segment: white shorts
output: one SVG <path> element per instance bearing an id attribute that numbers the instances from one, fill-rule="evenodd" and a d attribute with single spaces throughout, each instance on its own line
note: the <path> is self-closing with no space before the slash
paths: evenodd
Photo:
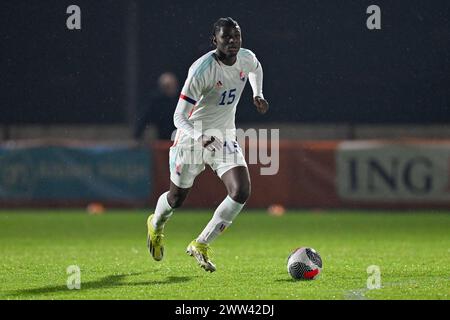
<path id="1" fill-rule="evenodd" d="M 244 156 L 240 147 L 236 141 L 227 141 L 222 150 L 213 152 L 201 147 L 195 150 L 181 146 L 173 146 L 170 148 L 169 155 L 170 179 L 177 186 L 181 188 L 191 188 L 195 179 L 205 168 L 205 164 L 208 164 L 217 175 L 221 178 L 226 171 L 238 166 L 247 166 Z"/>

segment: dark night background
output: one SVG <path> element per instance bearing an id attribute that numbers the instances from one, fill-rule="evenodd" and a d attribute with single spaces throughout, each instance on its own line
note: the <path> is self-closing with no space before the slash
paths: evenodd
<path id="1" fill-rule="evenodd" d="M 450 4 L 449 0 L 369 1 L 362 0 L 276 1 L 135 1 L 137 10 L 136 30 L 138 37 L 136 90 L 138 106 L 144 104 L 160 73 L 170 70 L 176 73 L 183 83 L 190 64 L 209 49 L 210 26 L 220 16 L 231 16 L 240 22 L 243 33 L 243 46 L 255 52 L 264 67 L 264 92 L 272 107 L 270 115 L 260 118 L 251 106 L 251 91 L 248 85 L 238 108 L 238 121 L 264 121 L 370 123 L 450 123 Z M 0 84 L 0 124 L 28 123 L 123 123 L 127 122 L 127 38 L 127 23 L 132 1 L 10 1 L 1 2 L 0 19 Z M 69 31 L 66 27 L 66 8 L 73 3 L 80 6 L 82 14 L 82 31 Z M 382 13 L 382 30 L 371 31 L 366 28 L 366 8 L 372 4 L 380 5 Z"/>

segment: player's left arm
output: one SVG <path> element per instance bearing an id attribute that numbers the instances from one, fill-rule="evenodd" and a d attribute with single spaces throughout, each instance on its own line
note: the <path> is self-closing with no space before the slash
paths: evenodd
<path id="1" fill-rule="evenodd" d="M 263 86 L 263 70 L 260 62 L 254 57 L 256 63 L 256 67 L 253 71 L 249 72 L 249 81 L 253 91 L 253 101 L 256 108 L 259 113 L 264 114 L 269 110 L 269 104 L 265 98 L 264 98 L 262 90 Z"/>

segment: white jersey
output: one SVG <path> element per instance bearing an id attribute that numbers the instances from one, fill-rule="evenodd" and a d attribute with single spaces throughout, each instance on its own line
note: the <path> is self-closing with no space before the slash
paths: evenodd
<path id="1" fill-rule="evenodd" d="M 220 131 L 223 139 L 236 139 L 235 118 L 236 108 L 249 76 L 254 95 L 262 97 L 262 68 L 254 53 L 249 50 L 241 48 L 238 53 L 236 62 L 231 66 L 226 65 L 219 61 L 215 54 L 215 50 L 209 52 L 193 63 L 189 70 L 188 76 L 183 87 L 174 117 L 175 125 L 178 129 L 174 145 L 192 147 L 195 142 L 201 134 L 212 129 Z M 184 116 L 184 122 L 176 120 L 178 115 L 189 107 L 187 118 L 189 124 Z M 201 130 L 197 129 L 201 123 Z"/>

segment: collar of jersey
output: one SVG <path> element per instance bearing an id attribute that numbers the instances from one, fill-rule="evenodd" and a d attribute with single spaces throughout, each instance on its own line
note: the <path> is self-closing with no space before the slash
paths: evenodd
<path id="1" fill-rule="evenodd" d="M 230 68 L 236 67 L 239 60 L 239 56 L 237 54 L 236 59 L 236 60 L 234 64 L 232 65 L 227 65 L 223 63 L 220 61 L 214 51 L 213 54 L 214 58 L 216 61 L 221 67 Z"/>

